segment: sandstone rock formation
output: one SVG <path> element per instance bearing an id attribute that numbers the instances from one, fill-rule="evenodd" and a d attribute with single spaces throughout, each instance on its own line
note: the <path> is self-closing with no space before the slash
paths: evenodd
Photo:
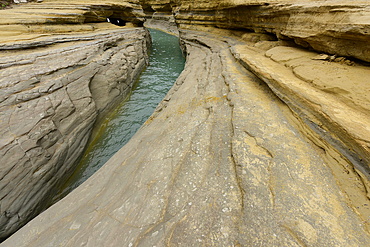
<path id="1" fill-rule="evenodd" d="M 1 198 L 0 207 L 0 239 L 9 235 L 27 222 L 44 208 L 52 189 L 72 172 L 74 163 L 83 150 L 91 132 L 92 127 L 98 117 L 127 96 L 136 77 L 147 62 L 148 32 L 142 29 L 133 29 L 117 28 L 110 24 L 85 24 L 70 30 L 74 34 L 61 34 L 68 31 L 68 26 L 53 25 L 49 26 L 30 26 L 0 25 L 2 36 L 0 60 L 0 114 L 0 158 L 1 162 L 0 177 Z M 10 24 L 13 20 L 2 19 L 2 24 L 6 21 Z M 27 30 L 29 34 L 16 35 Z M 4 15 L 10 15 L 7 9 Z"/>
<path id="2" fill-rule="evenodd" d="M 255 76 L 237 63 L 229 48 L 235 40 L 198 32 L 182 32 L 182 38 L 188 54 L 186 68 L 174 86 L 152 116 L 127 145 L 123 148 L 100 170 L 75 191 L 43 213 L 5 242 L 3 246 L 118 246 L 123 243 L 128 246 L 168 245 L 201 246 L 365 246 L 370 239 L 369 234 L 360 223 L 361 219 L 348 205 L 348 201 L 340 191 L 326 160 L 322 157 L 320 149 L 316 149 L 300 131 L 299 123 L 292 115 L 288 107 L 283 103 Z"/>
<path id="3" fill-rule="evenodd" d="M 157 24 L 173 18 L 181 29 L 180 35 L 187 58 L 186 68 L 156 111 L 127 145 L 108 161 L 105 166 L 72 193 L 37 217 L 0 246 L 119 246 L 123 244 L 129 246 L 343 246 L 366 246 L 370 241 L 369 221 L 370 217 L 369 187 L 370 141 L 369 88 L 367 81 L 370 75 L 369 63 L 369 4 L 363 0 L 352 1 L 222 0 L 218 1 L 140 0 L 119 5 L 131 7 L 140 22 L 144 16 L 155 19 Z M 117 1 L 100 5 L 104 11 L 117 7 Z M 96 9 L 96 1 L 82 2 L 86 9 Z M 77 14 L 81 20 L 93 12 L 84 10 L 86 14 Z M 106 105 L 104 99 L 97 104 Z M 63 16 L 64 9 L 57 14 Z"/>
<path id="4" fill-rule="evenodd" d="M 293 41 L 302 46 L 331 54 L 336 54 L 342 56 L 351 56 L 365 61 L 370 62 L 370 50 L 368 45 L 370 29 L 369 24 L 370 8 L 367 0 L 356 0 L 352 1 L 346 0 L 329 0 L 325 1 L 309 0 L 298 0 L 294 1 L 280 0 L 220 0 L 216 1 L 200 0 L 195 1 L 191 0 L 163 0 L 159 1 L 141 0 L 148 5 L 154 4 L 154 9 L 160 9 L 156 12 L 163 12 L 164 6 L 172 5 L 177 23 L 182 27 L 193 28 L 196 26 L 215 26 L 230 29 L 237 29 L 252 30 L 256 32 L 265 32 L 274 34 L 280 39 L 288 39 Z"/>

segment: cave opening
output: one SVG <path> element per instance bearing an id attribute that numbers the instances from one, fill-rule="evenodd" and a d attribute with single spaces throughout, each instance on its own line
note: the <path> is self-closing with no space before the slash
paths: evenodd
<path id="1" fill-rule="evenodd" d="M 126 25 L 126 21 L 125 21 L 120 18 L 108 17 L 106 18 L 107 22 L 108 22 L 118 26 L 124 26 Z"/>

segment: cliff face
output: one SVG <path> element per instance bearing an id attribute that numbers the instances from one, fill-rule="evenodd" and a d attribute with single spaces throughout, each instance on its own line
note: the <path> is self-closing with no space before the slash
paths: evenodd
<path id="1" fill-rule="evenodd" d="M 317 2 L 289 3 L 250 5 L 246 4 L 215 10 L 214 20 L 207 20 L 207 16 L 212 16 L 208 10 L 203 15 L 201 10 L 199 20 L 196 16 L 198 11 L 186 11 L 187 8 L 180 8 L 178 15 L 179 23 L 187 24 L 190 15 L 192 24 L 207 22 L 212 25 L 225 28 L 249 29 L 258 32 L 265 32 L 274 34 L 281 39 L 291 39 L 296 43 L 304 47 L 331 54 L 336 54 L 340 56 L 349 56 L 370 62 L 370 52 L 368 44 L 370 28 L 370 22 L 368 18 L 370 15 L 370 7 L 366 5 L 347 6 L 336 1 L 331 3 L 325 2 L 321 4 Z"/>
<path id="2" fill-rule="evenodd" d="M 51 13 L 42 8 L 33 11 L 32 5 L 22 9 L 4 10 L 2 15 L 15 17 L 0 21 L 12 25 L 0 25 L 2 32 L 0 47 L 0 83 L 1 87 L 0 96 L 0 133 L 1 137 L 0 150 L 0 177 L 1 199 L 0 238 L 5 237 L 27 222 L 44 208 L 51 191 L 54 187 L 71 173 L 74 164 L 85 147 L 93 125 L 98 117 L 127 96 L 137 75 L 147 63 L 148 33 L 142 29 L 117 28 L 110 24 L 59 25 L 68 21 L 61 18 L 63 10 L 60 19 L 55 13 L 55 24 L 43 24 L 51 21 L 44 16 Z M 31 13 L 39 12 L 40 16 L 37 23 L 45 25 L 19 25 L 19 20 L 28 24 L 36 20 L 22 16 L 21 12 Z M 84 14 L 72 12 L 65 18 L 72 22 L 80 20 L 82 15 L 89 20 Z M 109 15 L 103 9 L 100 14 Z M 18 12 L 20 16 L 10 15 Z"/>
<path id="3" fill-rule="evenodd" d="M 290 1 L 282 0 L 262 1 L 234 0 L 212 1 L 191 1 L 169 0 L 167 1 L 155 1 L 154 8 L 157 12 L 162 12 L 161 7 L 171 5 L 177 22 L 181 27 L 188 28 L 196 28 L 196 26 L 214 26 L 229 29 L 237 29 L 252 30 L 256 32 L 264 32 L 276 35 L 279 39 L 292 40 L 296 43 L 304 47 L 331 54 L 336 54 L 340 56 L 350 56 L 365 61 L 370 62 L 370 50 L 368 44 L 370 29 L 370 8 L 367 1 L 360 0 L 356 1 L 338 1 L 334 0 L 328 1 Z M 147 5 L 152 5 L 154 1 L 149 1 L 141 0 Z"/>
<path id="4" fill-rule="evenodd" d="M 369 5 L 366 1 L 263 1 L 231 0 L 217 1 L 143 0 L 122 2 L 116 0 L 102 3 L 98 1 L 60 2 L 47 1 L 40 5 L 24 5 L 25 10 L 35 12 L 25 17 L 14 15 L 24 11 L 23 7 L 4 13 L 0 30 L 11 35 L 17 34 L 13 25 L 29 36 L 14 36 L 16 41 L 10 42 L 12 36 L 5 36 L 0 47 L 9 50 L 0 60 L 4 65 L 0 71 L 4 75 L 2 99 L 5 127 L 1 130 L 4 137 L 3 158 L 15 162 L 1 170 L 6 175 L 1 181 L 5 195 L 1 201 L 2 221 L 7 230 L 27 219 L 19 213 L 37 206 L 46 190 L 42 185 L 55 182 L 54 172 L 65 173 L 69 168 L 64 166 L 74 159 L 77 143 L 85 143 L 94 117 L 111 103 L 108 99 L 126 91 L 131 74 L 140 69 L 145 60 L 143 52 L 147 44 L 143 30 L 101 30 L 102 25 L 85 23 L 104 21 L 105 17 L 119 17 L 140 26 L 145 17 L 156 21 L 155 25 L 171 22 L 181 28 L 180 37 L 187 54 L 187 65 L 182 75 L 151 117 L 133 139 L 90 179 L 71 194 L 38 217 L 5 242 L 2 246 L 111 245 L 145 246 L 149 244 L 193 246 L 197 245 L 288 246 L 365 246 L 370 241 L 369 225 L 370 103 L 368 82 L 370 54 L 369 41 L 370 32 Z M 90 31 L 84 34 L 46 36 L 40 33 L 51 29 L 65 32 Z M 63 62 L 50 64 L 46 62 L 61 58 Z M 44 23 L 40 26 L 27 26 L 33 23 Z M 29 168 L 20 170 L 17 163 Z M 21 50 L 32 46 L 34 50 Z M 64 146 L 61 152 L 55 148 Z"/>

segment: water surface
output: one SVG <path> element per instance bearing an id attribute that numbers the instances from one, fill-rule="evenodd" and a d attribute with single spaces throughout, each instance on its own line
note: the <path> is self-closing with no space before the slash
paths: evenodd
<path id="1" fill-rule="evenodd" d="M 124 146 L 153 112 L 157 105 L 161 101 L 172 86 L 183 69 L 185 63 L 185 59 L 179 46 L 179 42 L 177 37 L 154 29 L 150 29 L 153 42 L 149 60 L 150 64 L 141 74 L 135 84 L 131 95 L 106 118 L 103 122 L 80 160 L 76 171 L 63 187 L 57 199 L 63 197 L 82 183 L 106 163 L 118 150 Z"/>

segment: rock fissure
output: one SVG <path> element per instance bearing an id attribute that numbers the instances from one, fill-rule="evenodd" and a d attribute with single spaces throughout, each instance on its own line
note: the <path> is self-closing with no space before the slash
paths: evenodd
<path id="1" fill-rule="evenodd" d="M 268 186 L 271 196 L 271 202 L 273 210 L 274 210 L 275 206 L 275 199 L 276 201 L 275 197 L 276 197 L 274 190 L 274 186 L 273 179 L 274 177 L 273 172 L 271 168 L 272 164 L 271 160 L 270 162 L 268 162 L 267 170 L 269 174 L 268 182 Z"/>
<path id="2" fill-rule="evenodd" d="M 226 99 L 227 99 L 229 106 L 231 110 L 230 124 L 231 126 L 230 143 L 229 141 L 230 149 L 230 157 L 233 165 L 235 178 L 240 195 L 240 214 L 242 215 L 245 208 L 244 204 L 246 196 L 246 192 L 242 184 L 242 174 L 241 169 L 242 165 L 237 163 L 237 162 L 234 156 L 234 149 L 233 144 L 235 137 L 235 132 L 236 126 L 235 126 L 233 121 L 234 113 L 234 105 L 232 101 L 234 101 L 229 96 L 230 93 L 233 93 L 232 87 L 234 86 L 232 81 L 228 81 L 228 76 L 227 76 L 224 71 L 221 75 L 222 75 L 226 88 L 227 86 L 228 91 Z M 227 70 L 227 62 L 225 62 L 225 59 L 227 59 L 227 55 L 224 54 L 229 52 L 228 49 L 225 49 L 221 51 L 220 58 L 223 69 L 223 71 Z"/>
<path id="3" fill-rule="evenodd" d="M 367 180 L 363 178 L 362 172 L 358 171 L 351 162 L 347 159 L 326 140 L 321 137 L 308 126 L 296 113 L 289 109 L 293 118 L 293 123 L 300 126 L 298 128 L 310 142 L 321 150 L 325 155 L 323 156 L 327 166 L 331 169 L 333 175 L 342 192 L 344 193 L 346 198 L 350 201 L 348 205 L 362 218 L 365 228 L 368 232 L 369 230 L 368 222 L 365 221 L 369 216 L 369 211 L 363 205 L 370 205 L 368 192 L 366 196 L 366 191 L 368 191 L 369 184 Z M 354 184 L 349 185 L 345 182 L 349 180 L 355 181 L 353 180 L 361 181 L 361 184 L 354 185 Z M 355 188 L 356 192 L 350 191 Z M 343 174 L 348 174 L 348 176 L 343 176 Z"/>
<path id="4" fill-rule="evenodd" d="M 281 225 L 289 234 L 292 238 L 296 240 L 299 246 L 306 247 L 308 246 L 304 243 L 304 242 L 297 234 L 297 233 L 292 230 L 292 227 L 290 227 L 286 224 L 282 224 L 284 225 Z"/>
<path id="5" fill-rule="evenodd" d="M 0 39 L 0 46 L 7 55 L 0 57 L 1 69 L 9 80 L 15 73 L 19 79 L 13 82 L 0 82 L 4 91 L 0 92 L 2 115 L 0 123 L 8 123 L 0 131 L 2 137 L 0 153 L 8 162 L 2 170 L 5 197 L 1 200 L 1 222 L 6 222 L 1 238 L 15 230 L 17 224 L 31 216 L 24 211 L 35 210 L 28 203 L 37 205 L 48 193 L 43 185 L 56 183 L 53 177 L 61 177 L 71 169 L 62 165 L 72 162 L 86 142 L 94 122 L 101 112 L 112 108 L 109 100 L 129 91 L 129 82 L 147 60 L 145 31 L 139 28 L 127 29 L 130 25 L 140 25 L 145 17 L 151 17 L 157 25 L 166 21 L 178 25 L 187 56 L 187 65 L 181 76 L 151 117 L 130 142 L 88 181 L 55 206 L 38 217 L 6 242 L 3 246 L 79 245 L 83 244 L 144 246 L 148 245 L 263 246 L 365 246 L 369 241 L 369 233 L 362 225 L 367 219 L 368 208 L 367 165 L 369 158 L 367 119 L 368 100 L 365 94 L 368 69 L 353 62 L 351 67 L 344 67 L 345 61 L 337 56 L 351 57 L 370 62 L 367 48 L 368 4 L 362 0 L 352 1 L 255 1 L 154 1 L 95 3 L 66 2 L 61 4 L 46 0 L 48 4 L 24 5 L 5 12 L 0 24 L 0 32 L 7 34 Z M 293 47 L 292 40 L 300 46 L 335 55 L 333 63 L 315 60 L 314 56 Z M 123 19 L 127 30 L 109 28 L 101 22 L 107 17 Z M 20 166 L 33 166 L 40 170 L 33 174 L 18 170 Z M 68 63 L 56 65 L 46 60 L 54 58 L 67 57 Z M 26 194 L 19 189 L 25 184 L 34 190 Z M 45 97 L 50 97 L 50 107 L 43 106 Z M 356 71 L 357 78 L 343 71 Z M 55 30 L 70 34 L 54 35 Z M 36 72 L 27 72 L 30 67 L 37 68 Z M 130 49 L 124 42 L 134 43 Z M 215 29 L 211 26 L 235 30 Z M 91 210 L 92 203 L 98 210 Z M 53 126 L 46 124 L 49 119 Z"/>
<path id="6" fill-rule="evenodd" d="M 345 125 L 340 124 L 341 119 L 336 117 L 332 118 L 331 110 L 336 112 L 339 107 L 346 108 L 339 100 L 335 102 L 330 100 L 330 96 L 326 96 L 327 102 L 324 100 L 320 103 L 314 99 L 314 94 L 321 94 L 317 90 L 310 92 L 308 87 L 306 88 L 308 93 L 311 97 L 311 99 L 300 90 L 300 92 L 295 91 L 296 86 L 287 80 L 295 80 L 287 76 L 286 81 L 287 83 L 274 83 L 279 81 L 283 82 L 282 75 L 278 75 L 271 71 L 269 72 L 263 70 L 268 67 L 270 68 L 270 61 L 266 68 L 262 60 L 246 62 L 246 58 L 241 58 L 241 63 L 253 71 L 259 77 L 264 80 L 267 84 L 274 92 L 277 95 L 292 109 L 300 115 L 300 117 L 306 120 L 308 125 L 312 127 L 316 131 L 320 132 L 320 126 L 315 122 L 323 122 L 327 127 L 330 126 L 338 131 Z M 364 174 L 370 174 L 366 170 L 368 169 L 366 165 L 361 165 L 360 159 L 366 159 L 364 158 L 355 157 L 363 153 L 360 149 L 367 148 L 362 145 L 358 145 L 353 143 L 350 145 L 354 145 L 357 147 L 345 147 L 348 142 L 345 136 L 351 133 L 355 135 L 358 135 L 352 132 L 355 131 L 347 129 L 345 130 L 341 129 L 346 133 L 341 136 L 341 140 L 331 132 L 330 133 L 325 131 L 321 133 L 321 136 L 327 138 L 330 143 L 335 146 L 353 162 L 357 165 L 359 169 L 363 170 Z M 327 106 L 329 101 L 338 106 L 338 108 L 331 108 Z M 357 111 L 352 113 L 361 115 L 363 120 L 364 115 L 361 112 Z M 255 53 L 254 59 L 258 57 L 258 53 Z M 302 87 L 307 85 L 300 83 L 298 84 Z M 316 109 L 314 114 L 311 109 Z M 351 150 L 352 149 L 356 149 L 356 153 Z M 251 56 L 249 60 L 254 60 Z M 290 97 L 285 96 L 290 94 Z M 293 89 L 296 93 L 292 92 Z M 339 114 L 335 113 L 333 114 L 337 115 Z"/>
<path id="7" fill-rule="evenodd" d="M 242 244 L 247 242 L 257 244 L 252 240 L 240 239 L 236 240 L 236 236 L 237 232 L 248 233 L 245 238 L 253 240 L 253 228 L 262 224 L 265 229 L 270 229 L 263 219 L 259 219 L 260 216 L 253 218 L 254 210 L 267 210 L 262 208 L 255 196 L 256 194 L 251 187 L 252 183 L 248 183 L 246 179 L 260 178 L 258 175 L 246 176 L 243 172 L 249 171 L 245 169 L 247 160 L 253 161 L 253 156 L 245 157 L 246 160 L 242 159 L 240 163 L 240 157 L 237 157 L 243 154 L 238 151 L 234 152 L 242 142 L 236 142 L 240 136 L 238 131 L 247 127 L 246 133 L 250 133 L 253 138 L 246 135 L 247 139 L 251 139 L 251 147 L 258 146 L 263 139 L 259 137 L 258 141 L 255 133 L 260 133 L 257 129 L 252 131 L 247 129 L 250 122 L 243 124 L 243 118 L 239 118 L 242 113 L 239 108 L 249 104 L 241 104 L 239 101 L 244 92 L 241 88 L 245 83 L 240 83 L 247 80 L 243 77 L 234 86 L 231 82 L 225 83 L 225 76 L 220 80 L 213 76 L 207 68 L 203 74 L 197 73 L 199 76 L 204 75 L 204 79 L 193 80 L 190 76 L 184 76 L 185 80 L 175 92 L 171 92 L 170 100 L 167 101 L 165 108 L 158 112 L 155 118 L 142 129 L 143 133 L 148 133 L 159 124 L 167 126 L 171 126 L 166 115 L 169 116 L 174 112 L 173 116 L 180 117 L 184 115 L 191 117 L 197 116 L 193 109 L 198 109 L 198 103 L 192 105 L 196 108 L 181 108 L 185 105 L 192 101 L 178 103 L 180 95 L 184 94 L 184 91 L 195 89 L 200 91 L 193 93 L 194 97 L 206 97 L 206 100 L 198 99 L 192 102 L 208 103 L 207 110 L 201 105 L 201 113 L 205 121 L 196 120 L 194 125 L 198 127 L 193 133 L 191 138 L 187 137 L 186 133 L 179 138 L 175 138 L 182 132 L 178 132 L 173 136 L 176 140 L 181 139 L 185 142 L 189 143 L 189 149 L 195 148 L 196 154 L 191 152 L 181 158 L 181 167 L 176 174 L 176 184 L 172 187 L 179 190 L 187 198 L 181 205 L 183 206 L 176 212 L 186 212 L 180 221 L 174 223 L 173 227 L 167 235 L 168 239 L 161 237 L 165 243 L 180 243 L 184 241 L 189 241 L 194 242 L 199 239 L 211 245 L 217 242 L 225 243 L 238 241 Z M 201 162 L 202 166 L 192 171 L 188 169 L 193 166 L 197 167 L 197 162 L 202 161 L 196 159 L 202 159 L 209 156 L 204 156 L 203 149 L 198 143 L 208 140 L 216 146 L 206 149 L 211 154 L 213 154 L 209 164 L 216 164 L 207 166 L 210 173 L 206 176 L 201 176 L 202 185 L 198 185 L 198 190 L 194 191 L 192 186 L 187 185 L 192 181 L 191 177 L 197 175 L 194 171 L 201 172 L 203 167 L 206 162 Z M 140 242 L 135 242 L 138 244 L 144 244 L 147 239 L 151 239 L 152 235 L 159 236 L 164 236 L 159 234 L 154 234 L 157 228 L 152 228 L 154 225 L 150 224 L 151 228 L 145 230 L 145 235 L 139 234 L 140 238 Z M 155 224 L 159 227 L 164 224 L 163 217 L 163 212 L 169 212 L 172 203 L 161 204 L 161 209 Z M 194 214 L 205 214 L 207 212 L 215 216 L 204 222 L 206 218 L 197 216 L 204 220 L 201 224 L 194 216 Z M 275 195 L 274 208 L 280 208 L 279 204 L 283 197 L 281 197 L 281 191 L 274 191 Z M 219 68 L 216 61 L 211 63 L 198 62 L 204 66 L 215 66 L 214 71 L 224 70 Z M 196 198 L 205 198 L 205 206 L 209 204 L 203 211 L 198 209 L 200 205 Z M 223 218 L 223 214 L 233 217 L 232 219 L 241 218 L 243 223 L 229 223 L 229 217 Z M 242 191 L 234 187 L 239 185 L 234 178 L 230 178 L 238 174 L 241 179 L 239 186 L 243 186 Z M 233 197 L 234 193 L 240 193 L 244 191 L 248 197 L 244 196 L 243 202 L 240 202 L 240 195 Z M 152 159 L 153 161 L 157 160 L 161 162 L 161 170 L 165 169 L 166 159 Z M 191 54 L 196 54 L 197 50 L 188 49 L 188 59 L 194 59 Z M 237 161 L 243 168 L 239 174 L 231 170 L 240 168 L 235 166 Z M 221 199 L 212 186 L 219 187 L 223 192 Z M 218 131 L 219 126 L 223 126 L 225 122 L 228 130 L 223 133 Z M 128 192 L 135 187 L 140 189 L 134 183 L 123 189 Z M 271 189 L 267 183 L 261 187 L 267 186 L 266 192 L 271 199 Z M 257 104 L 254 103 L 255 106 L 251 108 L 255 118 L 257 113 Z M 223 96 L 232 90 L 224 86 L 228 84 L 234 87 L 228 97 Z M 219 109 L 228 109 L 228 114 L 224 116 Z M 143 196 L 147 200 L 152 200 L 147 191 Z M 257 225 L 249 223 L 245 224 L 244 220 L 247 222 L 252 220 L 256 221 Z M 203 237 L 197 233 L 196 229 L 202 229 Z M 207 192 L 204 196 L 198 197 L 204 193 L 202 187 L 207 188 Z M 166 146 L 166 142 L 160 141 L 164 146 L 163 150 L 167 150 Z M 182 198 L 177 193 L 172 195 L 178 199 Z M 162 138 L 172 137 L 169 135 L 158 135 Z M 250 166 L 249 169 L 260 168 L 256 165 Z M 268 174 L 265 180 L 271 182 L 271 178 Z M 220 59 L 219 55 L 211 57 L 215 60 Z M 294 167 L 294 163 L 289 166 L 288 172 Z M 142 216 L 139 218 L 131 219 L 136 222 L 139 219 L 143 220 Z M 204 85 L 200 88 L 196 86 L 199 82 Z M 256 149 L 260 152 L 266 153 L 262 148 Z M 136 210 L 132 209 L 127 211 L 135 214 Z M 188 238 L 189 230 L 194 238 Z M 212 231 L 212 236 L 207 238 L 206 235 Z M 191 175 L 182 177 L 186 171 Z M 137 173 L 132 173 L 136 177 L 140 173 L 136 169 Z M 222 212 L 220 216 L 214 214 L 214 212 Z M 287 236 L 284 240 L 292 244 Z M 140 214 L 145 216 L 144 211 L 139 210 Z M 206 133 L 209 133 L 209 138 L 204 138 Z M 173 156 L 171 160 L 171 164 L 177 156 Z M 269 244 L 277 240 L 271 238 Z M 229 62 L 224 62 L 223 66 L 229 65 Z M 228 165 L 231 173 L 226 172 Z M 204 224 L 207 224 L 207 229 L 202 228 Z M 139 153 L 135 153 L 130 157 L 135 157 Z M 270 221 L 275 218 L 268 215 Z M 144 143 L 138 142 L 134 138 L 133 143 Z M 234 162 L 229 163 L 231 158 L 234 158 Z M 169 127 L 168 131 L 177 128 Z M 193 87 L 189 87 L 189 83 L 193 83 Z M 240 205 L 244 205 L 242 209 L 240 210 Z M 252 228 L 245 229 L 247 225 Z M 135 150 L 140 150 L 134 145 Z M 127 162 L 126 169 L 130 166 Z M 212 92 L 218 92 L 215 96 Z M 157 186 L 151 186 L 152 190 Z M 106 193 L 103 189 L 100 193 Z M 243 217 L 243 213 L 249 215 Z M 233 107 L 229 106 L 232 101 Z M 132 240 L 127 242 L 136 243 Z M 144 180 L 145 176 L 139 178 Z M 224 73 L 231 73 L 230 70 Z M 162 157 L 169 157 L 167 154 Z M 140 139 L 140 135 L 135 137 Z M 267 153 L 266 157 L 271 157 Z M 118 169 L 115 174 L 119 174 Z M 221 88 L 219 82 L 223 85 Z M 130 222 L 128 219 L 124 222 Z M 229 121 L 232 117 L 233 121 Z M 174 120 L 170 122 L 178 122 Z M 146 145 L 150 145 L 149 141 Z M 223 177 L 226 175 L 225 181 Z M 122 204 L 128 206 L 130 204 Z M 222 221 L 222 225 L 218 224 Z M 148 224 L 140 224 L 143 226 Z M 130 148 L 130 145 L 125 148 Z M 250 215 L 249 210 L 252 210 Z M 207 81 L 205 84 L 203 80 Z M 144 169 L 139 171 L 146 171 Z M 152 165 L 156 164 L 155 161 Z M 201 71 L 196 69 L 195 71 Z"/>

